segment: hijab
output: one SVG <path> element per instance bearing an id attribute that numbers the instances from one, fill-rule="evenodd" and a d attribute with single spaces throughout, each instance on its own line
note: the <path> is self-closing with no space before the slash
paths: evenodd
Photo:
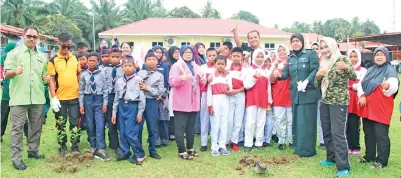
<path id="1" fill-rule="evenodd" d="M 200 54 L 198 50 L 200 46 L 203 46 L 205 49 L 205 45 L 202 43 L 199 42 L 195 44 L 195 46 L 196 50 L 195 50 L 197 54 L 195 57 L 195 60 L 198 65 L 202 65 L 206 63 L 206 60 L 205 55 Z M 205 50 L 206 52 L 206 49 Z"/>
<path id="2" fill-rule="evenodd" d="M 354 52 L 357 54 L 358 60 L 357 64 L 354 66 L 354 70 L 357 70 L 359 68 L 360 70 L 361 64 L 361 60 L 362 62 L 361 57 L 361 52 L 357 49 L 351 49 L 353 50 L 349 51 L 348 56 L 350 58 L 351 53 Z"/>
<path id="3" fill-rule="evenodd" d="M 256 57 L 257 57 L 259 53 L 262 53 L 264 57 L 264 61 L 267 59 L 268 55 L 266 53 L 263 49 L 258 49 L 260 48 L 256 49 L 255 49 L 252 55 L 252 64 L 257 67 L 260 68 L 262 68 L 264 64 L 264 62 L 260 65 L 257 65 L 256 61 Z"/>
<path id="4" fill-rule="evenodd" d="M 288 57 L 288 56 L 290 53 L 289 49 L 284 45 L 283 44 L 279 44 L 276 50 L 275 49 L 276 56 L 276 60 L 272 63 L 278 64 L 278 68 L 281 69 L 285 67 L 283 66 L 287 63 Z M 279 49 L 280 47 L 284 48 L 287 54 L 287 56 L 283 59 L 282 60 L 279 56 Z"/>
<path id="5" fill-rule="evenodd" d="M 304 47 L 304 38 L 302 34 L 298 33 L 294 34 L 293 34 L 290 39 L 290 43 L 291 43 L 293 38 L 298 38 L 301 42 L 302 46 L 300 50 L 294 51 L 296 50 L 293 50 L 296 55 L 297 55 L 302 52 L 302 51 Z"/>
<path id="6" fill-rule="evenodd" d="M 194 55 L 190 61 L 188 61 L 184 60 L 184 57 L 183 57 L 185 50 L 189 48 L 192 52 L 194 52 L 193 48 L 191 46 L 187 45 L 183 45 L 180 50 L 180 55 L 185 63 L 186 63 L 187 66 L 191 72 L 193 76 L 195 76 L 194 67 L 192 64 L 192 63 L 194 60 Z"/>
<path id="7" fill-rule="evenodd" d="M 332 68 L 336 63 L 338 59 L 342 56 L 337 43 L 335 39 L 328 37 L 326 37 L 321 40 L 321 41 L 325 41 L 328 46 L 330 50 L 331 54 L 330 58 L 326 58 L 328 57 L 322 55 L 322 58 L 320 64 L 320 68 L 325 70 L 327 71 L 325 75 L 323 77 L 321 86 L 322 94 L 322 98 L 325 98 L 326 93 L 328 86 L 330 82 L 330 78 L 328 76 L 329 73 Z"/>
<path id="8" fill-rule="evenodd" d="M 154 53 L 155 53 L 157 49 L 160 49 L 162 51 L 162 55 L 161 58 L 158 58 L 156 57 L 159 63 L 160 63 L 163 57 L 164 52 L 163 47 L 159 45 L 155 45 L 155 47 L 154 45 L 152 49 Z"/>
<path id="9" fill-rule="evenodd" d="M 169 62 L 171 66 L 179 60 L 177 58 L 177 60 L 173 58 L 174 53 L 176 50 L 180 51 L 180 50 L 177 46 L 174 46 L 170 47 L 170 48 L 167 53 L 168 54 L 167 57 Z"/>
<path id="10" fill-rule="evenodd" d="M 386 62 L 382 65 L 377 65 L 375 62 L 373 66 L 369 68 L 364 78 L 361 83 L 364 94 L 367 95 L 371 94 L 378 86 L 380 86 L 384 79 L 387 78 L 387 79 L 393 77 L 398 79 L 398 75 L 394 67 L 392 67 L 390 62 L 391 60 L 390 58 L 388 49 L 382 46 L 380 46 L 374 50 L 373 56 L 375 56 L 377 52 L 381 51 L 382 52 L 384 53 L 386 58 Z"/>
<path id="11" fill-rule="evenodd" d="M 4 52 L 1 56 L 1 61 L 5 61 L 8 53 L 9 52 L 14 49 L 17 45 L 17 43 L 13 42 L 11 42 L 7 44 L 4 48 Z"/>

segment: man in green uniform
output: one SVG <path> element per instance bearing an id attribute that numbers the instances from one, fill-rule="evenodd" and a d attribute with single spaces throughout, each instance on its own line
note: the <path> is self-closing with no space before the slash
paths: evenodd
<path id="1" fill-rule="evenodd" d="M 5 77 L 10 79 L 10 100 L 9 102 L 11 114 L 11 157 L 15 169 L 20 170 L 26 169 L 26 166 L 22 160 L 23 140 L 22 141 L 23 128 L 26 121 L 27 113 L 29 118 L 28 127 L 28 158 L 42 159 L 45 157 L 39 153 L 40 140 L 44 115 L 45 93 L 44 84 L 48 82 L 50 77 L 47 73 L 47 59 L 46 55 L 38 51 L 36 47 L 39 35 L 38 30 L 34 27 L 28 27 L 24 29 L 24 45 L 18 47 L 8 53 L 5 64 Z"/>
<path id="2" fill-rule="evenodd" d="M 293 53 L 289 56 L 288 65 L 286 65 L 281 73 L 275 70 L 272 76 L 272 80 L 278 79 L 280 80 L 284 80 L 291 76 L 290 88 L 290 92 L 292 104 L 293 120 L 293 128 L 295 151 L 296 154 L 302 157 L 308 157 L 316 155 L 316 134 L 317 122 L 316 118 L 317 114 L 317 106 L 318 102 L 321 97 L 320 91 L 314 86 L 314 81 L 316 73 L 319 67 L 318 56 L 316 52 L 312 50 L 308 50 L 304 49 L 304 37 L 300 34 L 293 34 L 291 37 L 291 45 L 293 49 Z"/>

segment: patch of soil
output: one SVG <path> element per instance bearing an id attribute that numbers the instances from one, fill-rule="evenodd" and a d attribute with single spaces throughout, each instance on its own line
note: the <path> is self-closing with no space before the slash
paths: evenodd
<path id="1" fill-rule="evenodd" d="M 74 153 L 68 154 L 63 157 L 59 156 L 52 156 L 47 159 L 48 162 L 53 163 L 53 171 L 57 173 L 74 173 L 80 170 L 78 169 L 80 168 L 87 167 L 91 167 L 92 162 L 93 158 L 92 154 L 90 150 L 86 150 L 82 153 Z"/>
<path id="2" fill-rule="evenodd" d="M 242 156 L 240 159 L 239 163 L 234 169 L 238 171 L 239 171 L 239 175 L 244 175 L 247 168 L 252 167 L 254 166 L 256 162 L 261 162 L 261 163 L 266 165 L 267 168 L 267 166 L 288 164 L 292 162 L 293 161 L 300 159 L 300 157 L 296 156 L 278 156 L 265 159 L 258 155 L 254 155 L 250 156 Z"/>

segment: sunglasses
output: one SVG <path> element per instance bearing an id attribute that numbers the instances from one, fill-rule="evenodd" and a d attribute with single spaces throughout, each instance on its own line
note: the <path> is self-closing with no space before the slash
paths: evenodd
<path id="1" fill-rule="evenodd" d="M 34 35 L 24 35 L 29 39 L 38 39 L 38 36 Z"/>
<path id="2" fill-rule="evenodd" d="M 73 46 L 65 45 L 61 45 L 62 49 L 71 49 L 72 47 Z"/>

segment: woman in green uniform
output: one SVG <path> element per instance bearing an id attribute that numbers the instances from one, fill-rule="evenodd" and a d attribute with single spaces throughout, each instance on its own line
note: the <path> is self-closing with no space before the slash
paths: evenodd
<path id="1" fill-rule="evenodd" d="M 291 45 L 293 49 L 293 53 L 289 55 L 288 64 L 283 69 L 281 73 L 276 69 L 271 76 L 271 80 L 284 80 L 291 76 L 290 88 L 290 92 L 292 104 L 293 120 L 293 132 L 295 151 L 296 154 L 302 157 L 308 157 L 316 155 L 316 136 L 317 122 L 316 118 L 318 101 L 321 97 L 319 90 L 314 85 L 315 76 L 319 67 L 318 56 L 316 52 L 312 50 L 308 50 L 304 49 L 304 37 L 300 34 L 293 34 L 291 37 Z"/>

